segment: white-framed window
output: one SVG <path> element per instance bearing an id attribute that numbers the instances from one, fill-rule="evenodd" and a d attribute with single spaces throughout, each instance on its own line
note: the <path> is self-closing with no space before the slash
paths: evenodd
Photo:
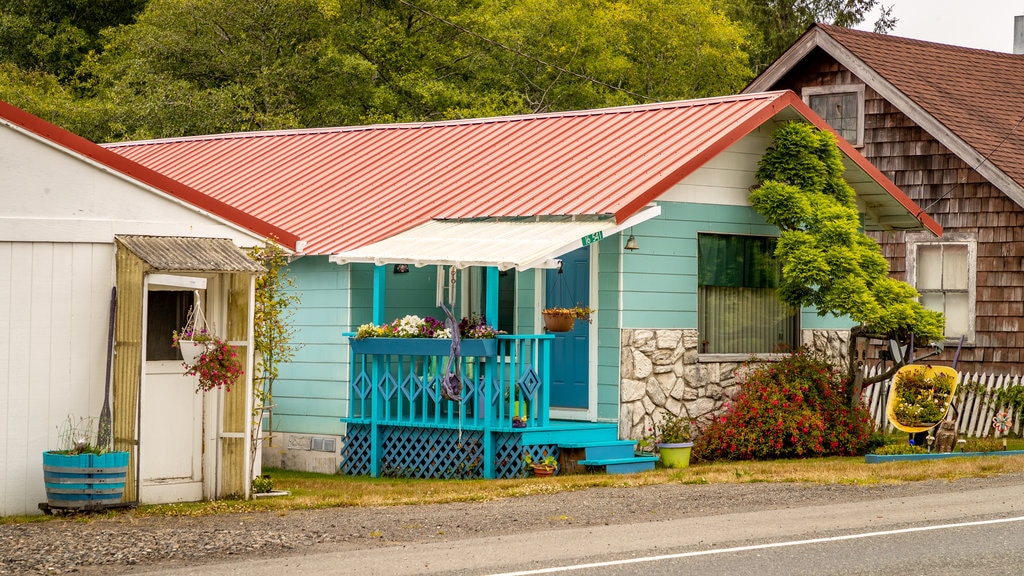
<path id="1" fill-rule="evenodd" d="M 802 92 L 802 97 L 805 103 L 821 117 L 851 144 L 858 146 L 863 145 L 864 129 L 864 85 L 835 85 L 825 86 L 803 87 Z"/>
<path id="2" fill-rule="evenodd" d="M 976 240 L 966 235 L 947 234 L 943 239 L 918 239 L 913 235 L 908 235 L 907 269 L 908 280 L 920 293 L 920 302 L 926 308 L 942 312 L 946 319 L 945 336 L 948 341 L 957 341 L 963 336 L 966 343 L 973 343 L 975 334 L 976 272 L 977 245 Z"/>
<path id="3" fill-rule="evenodd" d="M 701 341 L 700 352 L 708 354 L 742 354 L 790 352 L 797 347 L 799 335 L 799 310 L 780 302 L 777 292 L 781 271 L 780 266 L 774 255 L 777 238 L 756 236 L 699 233 L 698 239 L 698 330 Z"/>

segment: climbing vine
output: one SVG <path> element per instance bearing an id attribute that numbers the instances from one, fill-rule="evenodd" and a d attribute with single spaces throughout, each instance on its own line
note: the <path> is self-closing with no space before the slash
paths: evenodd
<path id="1" fill-rule="evenodd" d="M 267 270 L 256 278 L 254 322 L 254 343 L 256 354 L 256 369 L 254 381 L 254 399 L 252 417 L 252 445 L 250 451 L 251 464 L 254 464 L 257 451 L 260 446 L 260 433 L 264 415 L 269 414 L 268 430 L 273 431 L 273 385 L 279 376 L 280 366 L 292 359 L 299 347 L 291 341 L 295 332 L 291 323 L 293 308 L 300 300 L 300 296 L 295 292 L 293 279 L 287 274 L 288 256 L 284 249 L 272 239 L 267 239 L 262 246 L 255 246 L 249 250 L 249 256 Z"/>

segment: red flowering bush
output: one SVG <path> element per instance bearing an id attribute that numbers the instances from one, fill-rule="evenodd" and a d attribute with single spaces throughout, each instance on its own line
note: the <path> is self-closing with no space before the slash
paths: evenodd
<path id="1" fill-rule="evenodd" d="M 737 460 L 861 454 L 866 449 L 872 430 L 869 414 L 863 406 L 851 409 L 846 401 L 844 377 L 824 360 L 801 350 L 779 362 L 752 367 L 742 385 L 742 392 L 713 421 L 705 424 L 695 442 L 692 455 L 698 460 L 733 459 Z"/>

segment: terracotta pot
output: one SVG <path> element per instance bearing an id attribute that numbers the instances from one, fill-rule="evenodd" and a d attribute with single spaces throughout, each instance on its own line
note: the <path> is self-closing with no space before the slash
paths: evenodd
<path id="1" fill-rule="evenodd" d="M 539 477 L 544 476 L 552 476 L 555 471 L 555 466 L 548 466 L 540 464 L 531 464 L 533 471 L 534 475 Z"/>
<path id="2" fill-rule="evenodd" d="M 562 314 L 542 313 L 546 330 L 550 332 L 568 332 L 572 330 L 576 319 L 572 315 Z"/>

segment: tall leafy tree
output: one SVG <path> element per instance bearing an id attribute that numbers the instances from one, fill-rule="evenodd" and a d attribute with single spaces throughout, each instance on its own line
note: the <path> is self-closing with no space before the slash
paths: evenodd
<path id="1" fill-rule="evenodd" d="M 829 314 L 848 317 L 861 326 L 853 333 L 882 335 L 905 343 L 913 335 L 918 342 L 942 341 L 944 320 L 941 313 L 925 309 L 916 299 L 919 295 L 910 284 L 888 277 L 889 267 L 877 243 L 862 232 L 852 189 L 843 178 L 842 158 L 833 133 L 821 131 L 806 123 L 790 122 L 777 129 L 756 173 L 757 186 L 750 194 L 751 205 L 769 222 L 782 230 L 775 253 L 783 268 L 778 290 L 781 301 L 794 306 L 812 307 L 822 316 Z M 853 399 L 860 399 L 858 389 L 850 393 Z"/>
<path id="2" fill-rule="evenodd" d="M 603 0 L 490 0 L 480 4 L 477 21 L 488 37 L 500 42 L 502 48 L 490 47 L 483 74 L 522 96 L 530 111 L 565 110 L 725 94 L 739 91 L 749 77 L 742 31 L 722 13 L 700 0 L 633 0 L 614 2 Z"/>
<path id="3" fill-rule="evenodd" d="M 71 82 L 78 67 L 90 51 L 101 51 L 100 31 L 109 27 L 130 24 L 146 4 L 146 0 L 0 0 L 0 61 L 15 64 L 27 71 L 40 71 L 54 75 L 64 82 Z"/>
<path id="4" fill-rule="evenodd" d="M 881 6 L 880 15 L 874 24 L 874 32 L 887 33 L 893 29 L 897 21 L 892 15 L 892 7 L 880 5 L 879 0 L 718 0 L 721 6 L 731 18 L 746 25 L 748 29 L 750 61 L 755 74 L 759 73 L 777 58 L 813 24 L 818 22 L 851 28 L 861 23 L 876 6 Z"/>

